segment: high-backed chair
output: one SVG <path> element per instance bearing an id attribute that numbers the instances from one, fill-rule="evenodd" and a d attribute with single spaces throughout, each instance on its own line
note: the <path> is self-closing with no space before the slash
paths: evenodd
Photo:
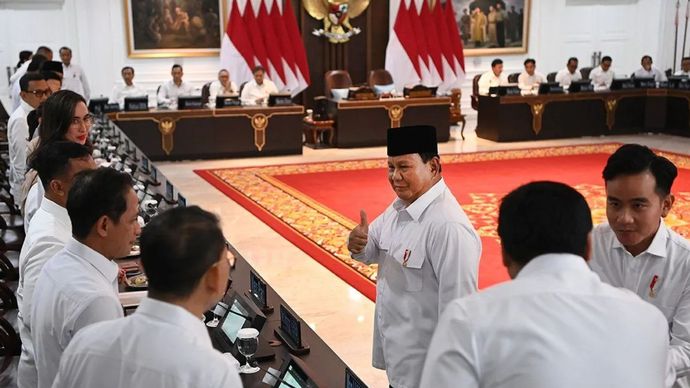
<path id="1" fill-rule="evenodd" d="M 351 87 L 353 84 L 350 76 L 348 71 L 344 70 L 332 70 L 325 73 L 324 78 L 324 91 L 326 98 L 332 98 L 331 89 L 342 89 Z"/>
<path id="2" fill-rule="evenodd" d="M 204 84 L 201 90 L 202 105 L 203 104 L 207 104 L 209 101 L 210 92 L 210 88 L 211 82 L 207 82 L 209 83 Z"/>
<path id="3" fill-rule="evenodd" d="M 246 81 L 244 82 L 240 85 L 239 90 L 238 92 L 241 97 L 242 93 L 242 92 L 245 86 L 248 82 L 249 81 Z"/>
<path id="4" fill-rule="evenodd" d="M 328 99 L 323 96 L 314 97 L 314 104 L 313 115 L 303 118 L 304 144 L 314 148 L 322 148 L 325 146 L 332 146 L 334 137 L 335 126 L 335 122 L 328 112 Z M 325 137 L 328 136 L 327 144 L 321 141 L 321 137 Z"/>
<path id="5" fill-rule="evenodd" d="M 471 105 L 474 110 L 478 110 L 478 106 L 479 88 L 478 83 L 481 76 L 481 74 L 477 74 L 473 79 L 472 86 Z"/>
<path id="6" fill-rule="evenodd" d="M 557 72 L 552 72 L 547 75 L 547 82 L 555 82 L 555 77 L 556 79 Z"/>
<path id="7" fill-rule="evenodd" d="M 513 73 L 508 76 L 508 82 L 511 83 L 516 83 L 518 82 L 518 78 L 520 74 L 521 73 Z"/>
<path id="8" fill-rule="evenodd" d="M 672 74 L 672 69 L 670 68 L 665 70 L 665 74 L 667 77 L 671 77 L 673 73 Z"/>
<path id="9" fill-rule="evenodd" d="M 593 68 L 591 67 L 584 67 L 580 69 L 580 72 L 583 80 L 588 80 L 590 79 L 589 76 Z"/>
<path id="10" fill-rule="evenodd" d="M 369 86 L 373 89 L 375 85 L 389 85 L 394 83 L 393 79 L 391 74 L 387 70 L 383 69 L 376 69 L 369 72 L 368 81 Z"/>

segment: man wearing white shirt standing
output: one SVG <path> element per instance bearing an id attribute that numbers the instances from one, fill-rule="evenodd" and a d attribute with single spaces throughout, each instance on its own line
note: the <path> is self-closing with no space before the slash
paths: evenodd
<path id="1" fill-rule="evenodd" d="M 121 69 L 121 75 L 123 80 L 123 84 L 116 84 L 113 88 L 109 102 L 110 103 L 119 103 L 120 109 L 124 109 L 124 100 L 126 97 L 145 96 L 146 92 L 132 82 L 135 74 L 133 67 L 129 66 L 126 66 Z"/>
<path id="2" fill-rule="evenodd" d="M 565 68 L 561 70 L 556 74 L 555 81 L 559 83 L 563 88 L 568 88 L 573 81 L 579 81 L 582 79 L 581 72 L 577 71 L 578 67 L 578 59 L 574 57 L 569 58 Z"/>
<path id="3" fill-rule="evenodd" d="M 28 114 L 46 100 L 52 93 L 42 74 L 35 72 L 31 72 L 24 75 L 19 81 L 21 91 L 20 95 L 21 101 L 20 105 L 10 116 L 8 120 L 7 133 L 9 148 L 9 155 L 10 163 L 9 174 L 10 192 L 17 201 L 20 197 L 21 188 L 25 178 L 29 130 L 27 119 Z"/>
<path id="4" fill-rule="evenodd" d="M 172 66 L 171 72 L 172 80 L 168 81 L 160 86 L 157 96 L 158 105 L 169 106 L 173 106 L 177 104 L 178 97 L 192 95 L 194 91 L 193 86 L 187 83 L 182 80 L 183 74 L 183 69 L 181 65 L 176 64 Z"/>
<path id="5" fill-rule="evenodd" d="M 589 206 L 581 194 L 565 184 L 552 182 L 532 182 L 511 192 L 501 202 L 498 220 L 498 234 L 501 240 L 503 262 L 512 280 L 451 302 L 441 317 L 431 342 L 420 387 L 424 388 L 479 387 L 508 388 L 602 388 L 615 387 L 638 388 L 663 387 L 666 378 L 668 337 L 666 323 L 659 311 L 630 292 L 605 284 L 587 265 L 591 250 L 592 219 Z"/>
<path id="6" fill-rule="evenodd" d="M 267 103 L 269 95 L 278 92 L 276 85 L 270 80 L 265 78 L 265 69 L 260 66 L 255 66 L 252 71 L 254 79 L 245 84 L 242 90 L 240 98 L 243 105 L 263 105 Z"/>
<path id="7" fill-rule="evenodd" d="M 218 72 L 218 79 L 214 81 L 210 84 L 209 91 L 209 101 L 215 102 L 216 97 L 219 95 L 234 95 L 238 93 L 238 89 L 236 84 L 230 80 L 230 76 L 228 70 L 223 69 Z"/>
<path id="8" fill-rule="evenodd" d="M 673 75 L 678 76 L 690 76 L 690 57 L 683 57 L 681 61 L 681 69 L 680 69 Z"/>
<path id="9" fill-rule="evenodd" d="M 524 61 L 524 71 L 519 75 L 518 80 L 518 85 L 521 91 L 521 95 L 535 95 L 538 93 L 539 85 L 542 83 L 547 83 L 546 78 L 543 74 L 536 72 L 536 62 L 533 58 L 529 58 Z"/>
<path id="10" fill-rule="evenodd" d="M 663 219 L 669 214 L 674 202 L 674 197 L 671 192 L 672 185 L 677 175 L 677 169 L 673 163 L 644 146 L 635 144 L 628 144 L 619 148 L 608 160 L 603 172 L 607 198 L 607 223 L 599 225 L 593 231 L 594 251 L 590 266 L 604 281 L 616 287 L 627 288 L 658 308 L 665 316 L 671 337 L 669 357 L 673 370 L 668 379 L 676 381 L 674 387 L 690 387 L 690 280 L 690 242 L 666 226 Z"/>
<path id="11" fill-rule="evenodd" d="M 657 82 L 663 82 L 667 80 L 667 78 L 665 74 L 655 67 L 651 66 L 653 62 L 651 56 L 647 55 L 642 57 L 641 62 L 642 67 L 633 73 L 633 77 L 638 78 L 653 78 Z"/>
<path id="12" fill-rule="evenodd" d="M 61 47 L 59 52 L 63 65 L 63 79 L 62 90 L 71 90 L 81 95 L 88 101 L 90 100 L 90 88 L 85 74 L 82 68 L 78 65 L 72 62 L 72 50 L 67 47 Z"/>
<path id="13" fill-rule="evenodd" d="M 419 386 L 424 359 L 439 316 L 451 301 L 476 291 L 481 241 L 466 215 L 442 178 L 435 128 L 430 126 L 413 126 L 388 129 L 388 180 L 397 197 L 387 209 L 369 225 L 366 213 L 361 210 L 360 223 L 351 232 L 348 239 L 348 248 L 355 260 L 378 264 L 378 272 L 374 330 L 373 366 L 386 371 L 390 386 L 397 388 L 415 388 Z"/>
<path id="14" fill-rule="evenodd" d="M 32 168 L 36 170 L 42 182 L 49 182 L 44 186 L 45 194 L 40 207 L 33 218 L 22 247 L 19 260 L 19 283 L 16 295 L 19 309 L 18 320 L 19 331 L 22 341 L 22 350 L 18 370 L 18 384 L 20 388 L 36 387 L 38 383 L 30 327 L 29 328 L 31 305 L 34 288 L 42 268 L 49 259 L 62 249 L 71 236 L 71 223 L 66 208 L 67 196 L 75 175 L 81 171 L 97 168 L 88 148 L 80 144 L 68 141 L 61 141 L 50 144 L 39 150 L 32 163 Z"/>
<path id="15" fill-rule="evenodd" d="M 127 256 L 140 231 L 138 220 L 138 199 L 133 189 L 131 175 L 108 168 L 101 168 L 94 170 L 81 172 L 77 176 L 68 194 L 67 209 L 72 226 L 72 237 L 60 251 L 46 263 L 36 283 L 31 308 L 30 325 L 38 374 L 38 388 L 51 387 L 57 373 L 61 355 L 77 332 L 90 324 L 122 317 L 123 311 L 118 296 L 118 265 L 112 260 Z"/>
<path id="16" fill-rule="evenodd" d="M 216 216 L 195 206 L 169 210 L 156 217 L 144 228 L 141 238 L 141 261 L 149 281 L 148 296 L 131 316 L 116 320 L 97 323 L 79 332 L 71 342 L 63 355 L 53 388 L 84 387 L 150 387 L 163 386 L 173 388 L 211 387 L 242 388 L 237 369 L 230 360 L 212 347 L 207 328 L 199 318 L 222 298 L 227 288 L 230 265 L 224 237 Z"/>
<path id="17" fill-rule="evenodd" d="M 593 69 L 590 73 L 590 78 L 591 82 L 594 86 L 595 91 L 605 90 L 609 89 L 616 74 L 611 70 L 612 58 L 609 56 L 603 56 L 600 66 Z"/>
<path id="18" fill-rule="evenodd" d="M 500 59 L 494 59 L 491 64 L 491 70 L 485 73 L 479 78 L 478 83 L 479 91 L 479 95 L 487 96 L 491 87 L 503 86 L 508 84 L 508 80 L 507 76 L 503 72 L 503 61 Z"/>

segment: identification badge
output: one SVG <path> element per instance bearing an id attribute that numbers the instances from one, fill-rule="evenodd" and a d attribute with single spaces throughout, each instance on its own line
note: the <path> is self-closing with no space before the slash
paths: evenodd
<path id="1" fill-rule="evenodd" d="M 658 286 L 659 282 L 659 277 L 658 275 L 654 275 L 649 285 L 649 295 L 651 298 L 655 298 L 657 294 L 657 290 L 656 287 Z"/>
<path id="2" fill-rule="evenodd" d="M 407 267 L 408 262 L 411 255 L 411 250 L 407 249 L 404 252 L 402 263 L 403 267 Z"/>

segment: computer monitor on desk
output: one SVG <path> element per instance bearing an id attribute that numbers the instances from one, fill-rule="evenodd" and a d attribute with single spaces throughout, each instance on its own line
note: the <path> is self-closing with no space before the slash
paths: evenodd
<path id="1" fill-rule="evenodd" d="M 178 104 L 177 106 L 179 110 L 186 109 L 199 109 L 203 108 L 203 105 L 201 96 L 178 96 Z"/>
<path id="2" fill-rule="evenodd" d="M 518 86 L 514 85 L 508 86 L 497 86 L 489 88 L 489 96 L 507 96 L 520 95 L 520 90 Z"/>
<path id="3" fill-rule="evenodd" d="M 615 78 L 617 79 L 613 79 L 612 84 L 611 82 L 610 90 L 619 90 L 634 89 L 635 87 L 635 83 L 632 79 L 628 78 Z"/>
<path id="4" fill-rule="evenodd" d="M 133 96 L 131 97 L 125 97 L 124 102 L 124 111 L 148 111 L 148 96 Z"/>
<path id="5" fill-rule="evenodd" d="M 215 107 L 217 108 L 221 108 L 234 107 L 241 106 L 241 102 L 239 96 L 235 95 L 236 96 L 220 95 L 216 97 L 216 102 Z"/>
<path id="6" fill-rule="evenodd" d="M 559 94 L 564 92 L 564 91 L 562 87 L 559 83 L 555 82 L 550 82 L 546 83 L 543 83 L 539 84 L 538 94 L 540 95 L 551 94 Z"/>
<path id="7" fill-rule="evenodd" d="M 268 100 L 268 106 L 288 106 L 293 104 L 291 95 L 288 93 L 273 93 L 275 94 L 270 94 Z"/>
<path id="8" fill-rule="evenodd" d="M 666 87 L 673 89 L 679 89 L 686 90 L 690 89 L 690 79 L 686 76 L 670 76 L 672 77 L 668 77 L 668 81 L 666 83 Z"/>
<path id="9" fill-rule="evenodd" d="M 570 85 L 568 89 L 569 93 L 588 92 L 593 92 L 594 90 L 594 84 L 593 86 L 590 80 L 581 80 L 579 81 L 573 81 Z"/>
<path id="10" fill-rule="evenodd" d="M 266 316 L 261 312 L 259 308 L 242 295 L 231 290 L 222 301 L 228 306 L 225 314 L 222 318 L 212 335 L 223 352 L 231 352 L 235 355 L 235 343 L 240 329 L 245 328 L 253 328 L 261 331 L 266 321 Z"/>
<path id="11" fill-rule="evenodd" d="M 656 82 L 654 78 L 655 77 L 634 77 L 633 80 L 636 88 L 656 88 Z"/>

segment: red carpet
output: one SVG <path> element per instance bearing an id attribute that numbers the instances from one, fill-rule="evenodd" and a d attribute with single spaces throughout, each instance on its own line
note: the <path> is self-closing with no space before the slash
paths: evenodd
<path id="1" fill-rule="evenodd" d="M 279 233 L 372 300 L 375 296 L 376 265 L 367 266 L 350 259 L 346 247 L 347 234 L 359 218 L 359 209 L 365 209 L 371 221 L 386 208 L 395 197 L 388 184 L 385 159 L 364 160 L 230 169 L 200 170 L 195 172 L 258 217 Z M 587 199 L 592 209 L 595 224 L 605 220 L 605 199 L 601 171 L 608 157 L 619 146 L 614 144 L 581 146 L 442 155 L 443 177 L 482 237 L 483 249 L 479 274 L 479 287 L 483 288 L 509 278 L 502 264 L 496 229 L 497 212 L 500 200 L 507 192 L 526 182 L 538 180 L 550 180 L 564 182 L 578 189 Z M 679 166 L 679 176 L 673 188 L 676 200 L 672 214 L 665 221 L 683 236 L 690 236 L 690 156 L 662 153 Z"/>

